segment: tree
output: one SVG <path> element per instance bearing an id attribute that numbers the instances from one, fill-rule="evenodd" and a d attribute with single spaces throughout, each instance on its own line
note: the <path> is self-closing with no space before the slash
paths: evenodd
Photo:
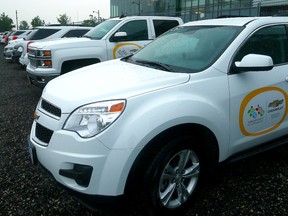
<path id="1" fill-rule="evenodd" d="M 61 16 L 61 13 L 57 19 L 58 22 L 62 25 L 66 25 L 71 23 L 71 17 L 69 17 L 65 14 L 62 14 Z"/>
<path id="2" fill-rule="evenodd" d="M 12 30 L 13 27 L 15 27 L 15 25 L 13 25 L 13 20 L 4 13 L 3 12 L 0 16 L 0 32 L 6 31 L 10 30 L 8 31 Z"/>
<path id="3" fill-rule="evenodd" d="M 29 29 L 29 25 L 28 25 L 27 21 L 23 20 L 25 21 L 21 21 L 20 24 L 19 29 L 21 30 L 25 30 Z"/>
<path id="4" fill-rule="evenodd" d="M 38 17 L 37 15 L 36 17 L 32 19 L 31 24 L 33 28 L 38 26 L 42 26 L 45 25 L 45 21 L 40 19 L 39 15 Z"/>
<path id="5" fill-rule="evenodd" d="M 93 27 L 96 26 L 97 23 L 95 18 L 91 15 L 90 14 L 90 19 L 85 20 L 81 23 L 85 26 L 89 26 Z"/>

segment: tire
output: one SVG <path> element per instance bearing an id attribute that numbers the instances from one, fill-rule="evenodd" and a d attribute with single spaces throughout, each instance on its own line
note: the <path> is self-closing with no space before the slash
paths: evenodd
<path id="1" fill-rule="evenodd" d="M 188 136 L 182 136 L 173 139 L 167 143 L 163 149 L 159 152 L 148 168 L 148 171 L 145 173 L 144 180 L 148 185 L 143 192 L 144 201 L 146 210 L 150 208 L 149 215 L 178 215 L 183 213 L 197 192 L 199 186 L 202 169 L 202 155 L 199 146 L 199 142 L 194 137 Z"/>

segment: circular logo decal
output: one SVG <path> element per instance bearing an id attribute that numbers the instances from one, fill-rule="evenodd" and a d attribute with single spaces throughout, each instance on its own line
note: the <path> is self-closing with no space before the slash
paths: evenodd
<path id="1" fill-rule="evenodd" d="M 114 59 L 124 57 L 128 55 L 132 54 L 138 50 L 142 48 L 140 45 L 133 43 L 121 43 L 123 44 L 119 44 L 114 47 L 113 52 L 113 57 Z"/>
<path id="2" fill-rule="evenodd" d="M 267 133 L 277 128 L 284 120 L 287 114 L 287 95 L 284 90 L 277 87 L 263 87 L 265 88 L 258 89 L 248 94 L 244 99 L 241 104 L 239 116 L 240 129 L 243 134 L 247 136 L 255 136 Z"/>

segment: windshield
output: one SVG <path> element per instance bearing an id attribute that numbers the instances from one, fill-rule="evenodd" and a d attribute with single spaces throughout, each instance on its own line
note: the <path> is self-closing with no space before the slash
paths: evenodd
<path id="1" fill-rule="evenodd" d="M 130 58 L 130 62 L 147 66 L 156 67 L 160 69 L 175 72 L 198 72 L 205 69 L 213 63 L 223 52 L 242 29 L 242 27 L 228 26 L 186 26 L 184 27 L 177 27 L 157 39 L 135 54 Z"/>
<path id="2" fill-rule="evenodd" d="M 93 39 L 98 39 L 98 40 L 103 38 L 112 28 L 118 24 L 121 20 L 108 20 L 104 22 L 103 22 L 92 29 L 83 36 L 84 37 L 90 38 Z"/>

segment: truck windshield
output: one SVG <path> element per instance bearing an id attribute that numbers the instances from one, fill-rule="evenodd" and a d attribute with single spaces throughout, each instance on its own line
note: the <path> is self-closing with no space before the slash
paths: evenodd
<path id="1" fill-rule="evenodd" d="M 108 20 L 106 21 L 101 23 L 94 28 L 92 29 L 83 36 L 88 38 L 100 40 L 101 39 L 115 26 L 122 20 Z"/>
<path id="2" fill-rule="evenodd" d="M 152 67 L 168 71 L 184 73 L 197 72 L 204 70 L 216 61 L 232 41 L 240 32 L 244 28 L 237 26 L 185 26 L 175 28 L 169 31 L 136 53 L 127 61 L 133 63 L 143 65 L 148 67 Z"/>

